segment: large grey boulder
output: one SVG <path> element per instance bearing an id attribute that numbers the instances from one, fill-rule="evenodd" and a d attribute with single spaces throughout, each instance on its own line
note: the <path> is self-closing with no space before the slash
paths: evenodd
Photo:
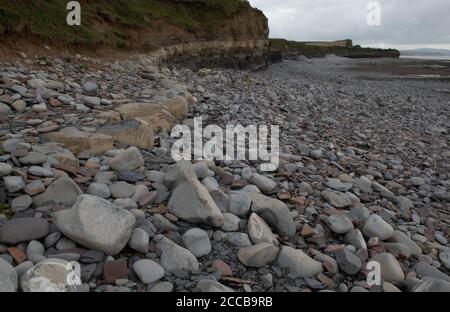
<path id="1" fill-rule="evenodd" d="M 57 212 L 54 215 L 54 222 L 59 229 L 67 236 L 76 242 L 88 248 L 102 251 L 109 255 L 116 255 L 125 247 L 130 237 L 135 224 L 135 218 L 131 213 L 104 199 L 90 195 L 81 195 L 71 209 Z"/>

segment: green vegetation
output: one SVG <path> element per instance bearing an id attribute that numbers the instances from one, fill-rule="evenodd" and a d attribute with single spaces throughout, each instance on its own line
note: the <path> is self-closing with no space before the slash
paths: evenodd
<path id="1" fill-rule="evenodd" d="M 66 7 L 68 0 L 0 0 L 0 35 L 10 35 L 16 38 L 32 36 L 49 41 L 54 40 L 65 43 L 74 44 L 112 44 L 118 46 L 127 46 L 130 40 L 130 31 L 151 31 L 152 27 L 162 22 L 188 31 L 194 32 L 200 30 L 213 33 L 220 22 L 236 13 L 240 9 L 250 7 L 246 1 L 236 0 L 116 0 L 80 0 L 82 24 L 81 26 L 71 27 L 66 24 L 66 17 L 68 13 Z"/>
<path id="2" fill-rule="evenodd" d="M 7 217 L 7 218 L 11 218 L 13 214 L 14 214 L 10 208 L 11 207 L 7 204 L 0 202 L 0 215 L 3 215 Z"/>
<path id="3" fill-rule="evenodd" d="M 299 53 L 308 57 L 323 57 L 332 54 L 339 56 L 354 58 L 386 57 L 398 58 L 400 54 L 399 50 L 389 49 L 383 49 L 363 48 L 358 45 L 351 47 L 328 47 L 312 46 L 301 42 L 289 41 L 282 39 L 270 39 L 271 47 L 285 53 Z"/>

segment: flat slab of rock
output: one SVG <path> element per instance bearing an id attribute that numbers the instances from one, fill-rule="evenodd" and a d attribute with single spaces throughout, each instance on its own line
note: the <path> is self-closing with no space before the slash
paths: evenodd
<path id="1" fill-rule="evenodd" d="M 73 127 L 68 127 L 56 132 L 52 132 L 43 134 L 43 138 L 49 141 L 57 142 L 65 145 L 72 153 L 77 154 L 84 152 L 94 155 L 102 154 L 107 151 L 113 148 L 113 140 L 112 136 L 107 135 L 99 133 L 93 133 L 81 131 Z"/>
<path id="2" fill-rule="evenodd" d="M 136 219 L 131 213 L 104 199 L 90 195 L 81 195 L 77 200 L 72 209 L 60 211 L 54 214 L 54 223 L 65 235 L 80 244 L 88 248 L 102 251 L 109 255 L 116 255 L 125 247 L 132 233 Z"/>
<path id="3" fill-rule="evenodd" d="M 112 136 L 114 140 L 131 146 L 136 146 L 142 149 L 149 150 L 153 149 L 154 143 L 154 136 L 153 129 L 147 124 L 145 122 L 134 119 L 133 119 L 102 127 L 98 130 L 100 133 Z"/>
<path id="4" fill-rule="evenodd" d="M 173 126 L 175 122 L 175 118 L 168 109 L 158 104 L 150 103 L 126 103 L 128 104 L 123 104 L 114 109 L 119 112 L 124 120 L 137 118 L 144 121 L 154 129 L 152 130 L 165 129 L 169 129 Z"/>
<path id="5" fill-rule="evenodd" d="M 27 217 L 25 218 L 16 218 L 5 222 L 0 228 L 0 243 L 14 245 L 21 242 L 29 241 L 44 238 L 49 232 L 49 225 L 48 221 L 42 218 Z"/>

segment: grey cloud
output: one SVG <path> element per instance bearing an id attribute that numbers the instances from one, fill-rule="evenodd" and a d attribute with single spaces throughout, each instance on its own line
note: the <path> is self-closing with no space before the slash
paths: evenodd
<path id="1" fill-rule="evenodd" d="M 376 45 L 385 44 L 389 46 L 409 45 L 413 46 L 438 44 L 450 46 L 450 0 L 379 0 L 382 15 L 381 26 L 369 26 L 366 21 L 368 12 L 366 7 L 370 0 L 250 0 L 252 5 L 264 11 L 269 20 L 271 31 L 271 37 L 280 37 L 300 41 L 323 40 L 332 40 L 349 38 L 353 39 L 355 43 L 365 45 Z"/>

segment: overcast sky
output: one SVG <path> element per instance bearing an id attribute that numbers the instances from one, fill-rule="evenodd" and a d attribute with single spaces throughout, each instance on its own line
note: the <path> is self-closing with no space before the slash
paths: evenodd
<path id="1" fill-rule="evenodd" d="M 268 18 L 271 31 L 271 38 L 284 38 L 300 41 L 333 40 L 350 38 L 357 44 L 376 47 L 390 47 L 403 49 L 423 47 L 442 48 L 450 48 L 450 0 L 379 0 L 381 11 L 381 26 L 368 26 L 367 19 L 368 12 L 367 5 L 371 0 L 250 0 L 252 5 L 262 10 Z"/>

